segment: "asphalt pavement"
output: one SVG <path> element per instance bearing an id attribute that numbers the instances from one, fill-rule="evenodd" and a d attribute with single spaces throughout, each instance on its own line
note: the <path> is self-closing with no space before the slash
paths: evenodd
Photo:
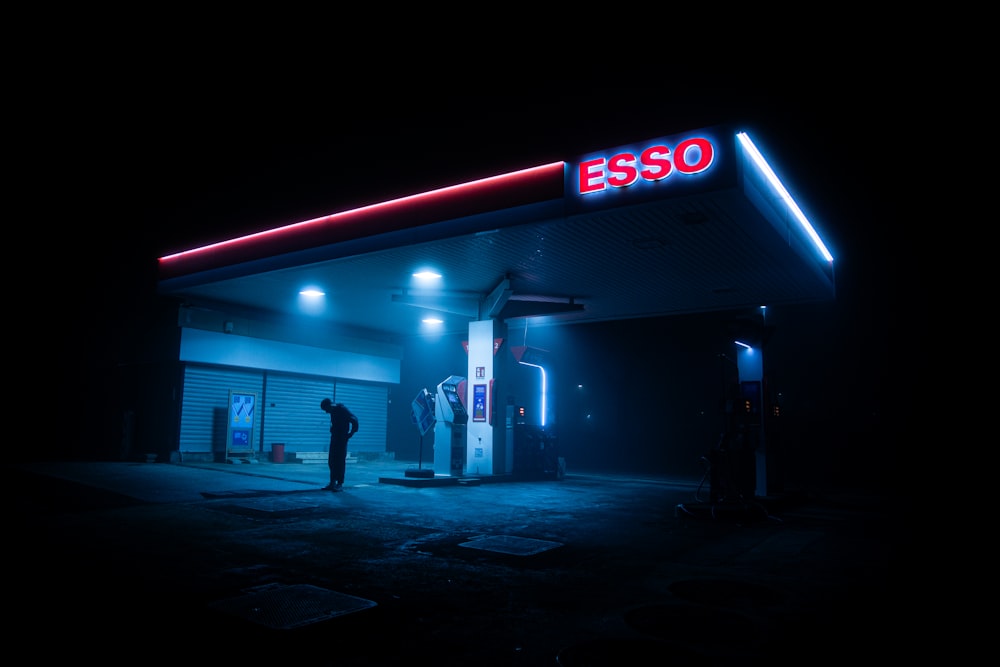
<path id="1" fill-rule="evenodd" d="M 785 664 L 899 657 L 898 644 L 887 621 L 900 611 L 889 580 L 898 519 L 889 493 L 852 490 L 790 490 L 778 497 L 714 500 L 702 481 L 568 471 L 557 479 L 469 478 L 436 485 L 411 485 L 414 462 L 380 460 L 349 462 L 344 492 L 322 491 L 329 477 L 325 465 L 252 463 L 19 462 L 7 464 L 5 496 L 15 533 L 7 543 L 13 594 L 7 633 L 36 660 L 71 659 L 130 665 L 167 659 L 238 665 L 476 665 Z"/>

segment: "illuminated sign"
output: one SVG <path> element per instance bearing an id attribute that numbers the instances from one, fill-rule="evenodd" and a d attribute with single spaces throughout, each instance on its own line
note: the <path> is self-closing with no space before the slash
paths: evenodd
<path id="1" fill-rule="evenodd" d="M 475 384 L 473 394 L 473 422 L 484 422 L 487 420 L 486 413 L 486 384 Z"/>
<path id="2" fill-rule="evenodd" d="M 434 412 L 434 397 L 425 387 L 417 395 L 411 403 L 411 419 L 418 428 L 420 432 L 421 436 L 425 435 L 435 423 Z"/>
<path id="3" fill-rule="evenodd" d="M 715 162 L 716 150 L 711 140 L 703 137 L 692 137 L 680 141 L 673 150 L 665 143 L 657 143 L 639 151 L 623 151 L 607 157 L 597 157 L 579 162 L 578 170 L 578 194 L 583 195 L 604 191 L 608 188 L 625 188 L 641 182 L 656 182 L 667 178 L 674 173 L 692 175 L 706 172 Z"/>
<path id="4" fill-rule="evenodd" d="M 250 457 L 254 456 L 255 407 L 257 394 L 253 392 L 242 392 L 229 390 L 229 401 L 231 406 L 227 440 L 227 459 L 237 455 Z"/>

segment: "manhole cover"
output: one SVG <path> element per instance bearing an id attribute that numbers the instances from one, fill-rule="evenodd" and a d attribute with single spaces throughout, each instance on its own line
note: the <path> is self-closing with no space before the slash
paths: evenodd
<path id="1" fill-rule="evenodd" d="M 217 601 L 208 606 L 213 609 L 243 618 L 255 623 L 276 629 L 290 629 L 320 622 L 376 606 L 376 602 L 309 585 L 266 586 L 265 587 L 234 598 Z"/>
<path id="2" fill-rule="evenodd" d="M 506 536 L 500 535 L 481 538 L 462 543 L 457 546 L 522 556 L 540 553 L 563 545 L 558 542 L 512 536 Z"/>

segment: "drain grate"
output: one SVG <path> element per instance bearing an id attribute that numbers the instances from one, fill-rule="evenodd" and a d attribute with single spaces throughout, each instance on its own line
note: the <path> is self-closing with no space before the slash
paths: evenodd
<path id="1" fill-rule="evenodd" d="M 376 603 L 369 600 L 336 592 L 310 585 L 269 585 L 240 596 L 210 603 L 210 608 L 246 619 L 255 623 L 276 629 L 291 629 L 324 621 L 374 607 Z"/>
<path id="2" fill-rule="evenodd" d="M 563 543 L 536 539 L 502 535 L 481 538 L 462 543 L 457 546 L 491 551 L 521 556 L 531 555 L 539 553 L 561 546 Z"/>

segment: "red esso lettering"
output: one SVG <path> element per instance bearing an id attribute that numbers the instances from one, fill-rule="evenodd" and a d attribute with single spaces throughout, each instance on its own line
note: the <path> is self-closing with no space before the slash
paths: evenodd
<path id="1" fill-rule="evenodd" d="M 641 173 L 644 180 L 651 181 L 656 181 L 661 180 L 670 174 L 672 167 L 670 160 L 670 150 L 667 146 L 657 145 L 648 148 L 641 153 L 640 160 L 647 167 Z"/>
<path id="2" fill-rule="evenodd" d="M 714 160 L 714 148 L 708 140 L 703 138 L 692 138 L 678 144 L 675 155 L 674 164 L 679 172 L 689 175 L 702 172 L 709 168 Z"/>
<path id="3" fill-rule="evenodd" d="M 604 158 L 599 158 L 581 162 L 579 166 L 579 190 L 581 194 L 589 193 L 603 190 L 605 188 L 604 179 Z"/>
<path id="4" fill-rule="evenodd" d="M 602 191 L 608 187 L 621 188 L 633 185 L 640 179 L 649 182 L 658 181 L 667 177 L 675 170 L 680 173 L 688 175 L 700 173 L 708 169 L 714 161 L 714 148 L 709 140 L 702 138 L 692 138 L 680 142 L 672 154 L 670 148 L 664 145 L 656 145 L 648 147 L 637 156 L 627 152 L 616 154 L 609 159 L 597 158 L 581 162 L 579 166 L 579 193 L 586 194 Z"/>
<path id="5" fill-rule="evenodd" d="M 621 153 L 614 156 L 608 160 L 607 172 L 608 170 L 607 184 L 613 187 L 626 187 L 635 183 L 638 178 L 638 169 L 635 167 L 636 159 L 635 155 L 628 153 Z"/>

